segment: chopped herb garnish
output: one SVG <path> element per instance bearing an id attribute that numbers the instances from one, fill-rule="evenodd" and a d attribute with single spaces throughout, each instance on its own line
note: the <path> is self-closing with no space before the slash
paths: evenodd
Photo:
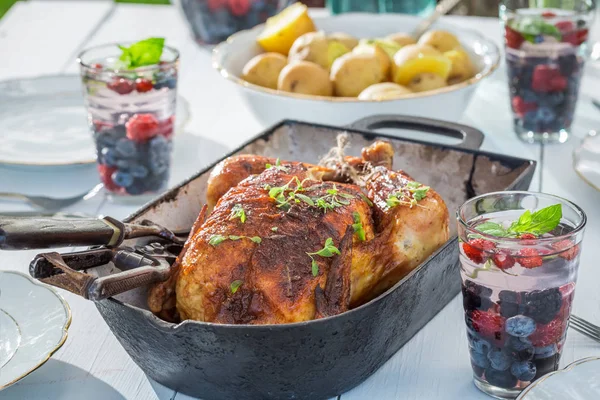
<path id="1" fill-rule="evenodd" d="M 246 219 L 246 214 L 241 204 L 236 204 L 232 209 L 229 220 L 230 219 L 232 219 L 239 218 L 241 223 L 245 223 Z"/>
<path id="2" fill-rule="evenodd" d="M 313 253 L 306 253 L 311 259 L 311 267 L 313 276 L 317 276 L 319 272 L 318 264 L 317 264 L 313 256 L 317 255 L 323 257 L 332 257 L 337 254 L 340 255 L 340 251 L 333 244 L 332 238 L 327 238 L 325 242 L 324 247 L 318 251 Z"/>
<path id="3" fill-rule="evenodd" d="M 301 200 L 306 202 L 313 201 L 308 197 L 298 193 L 305 190 L 302 183 L 295 175 L 289 182 L 282 186 L 278 187 L 271 187 L 269 190 L 269 197 L 273 198 L 277 203 L 277 207 L 281 208 L 286 211 L 291 207 L 290 202 L 300 203 Z M 290 185 L 295 182 L 296 184 L 295 189 L 290 188 Z"/>
<path id="4" fill-rule="evenodd" d="M 347 199 L 353 199 L 354 196 L 344 193 L 340 193 L 334 183 L 332 190 L 331 188 L 326 191 L 327 195 L 317 198 L 315 202 L 317 207 L 322 209 L 325 213 L 338 207 L 339 207 L 351 204 Z"/>
<path id="5" fill-rule="evenodd" d="M 562 208 L 561 204 L 555 204 L 539 210 L 533 213 L 528 209 L 520 216 L 518 220 L 514 222 L 507 228 L 496 222 L 487 221 L 473 227 L 478 231 L 490 235 L 498 237 L 517 237 L 523 234 L 528 233 L 538 236 L 545 234 L 555 229 L 558 225 L 562 217 Z"/>
<path id="6" fill-rule="evenodd" d="M 278 228 L 278 227 L 275 226 L 270 229 L 272 230 L 270 231 L 277 232 Z"/>
<path id="7" fill-rule="evenodd" d="M 281 165 L 280 159 L 278 158 L 277 157 L 275 165 L 273 165 L 269 163 L 265 164 L 267 169 L 274 168 L 284 172 L 289 172 L 289 169 L 286 167 Z"/>
<path id="8" fill-rule="evenodd" d="M 155 65 L 159 63 L 160 61 L 164 46 L 165 38 L 149 38 L 135 43 L 128 47 L 119 45 L 118 47 L 123 51 L 119 59 L 123 62 L 126 68 L 132 69 L 144 66 Z"/>
<path id="9" fill-rule="evenodd" d="M 354 231 L 357 235 L 360 241 L 365 241 L 366 239 L 366 235 L 360 218 L 360 214 L 357 212 L 353 212 L 353 217 L 354 223 L 352 226 Z"/>
<path id="10" fill-rule="evenodd" d="M 209 240 L 209 244 L 214 247 L 215 247 L 224 241 L 227 240 L 227 237 L 220 235 L 212 235 Z"/>
<path id="11" fill-rule="evenodd" d="M 372 207 L 373 205 L 372 201 L 364 194 L 362 193 L 361 192 L 359 196 L 363 199 L 361 200 L 365 201 L 367 203 L 369 207 Z"/>
<path id="12" fill-rule="evenodd" d="M 243 282 L 242 280 L 234 280 L 230 285 L 230 289 L 232 294 L 235 294 L 240 287 L 242 286 Z"/>
<path id="13" fill-rule="evenodd" d="M 425 198 L 430 188 L 431 187 L 423 185 L 419 182 L 411 181 L 404 186 L 400 188 L 400 190 L 396 192 L 389 194 L 386 202 L 389 208 L 394 207 L 399 205 L 403 205 L 408 206 L 411 208 L 418 205 L 417 203 Z"/>

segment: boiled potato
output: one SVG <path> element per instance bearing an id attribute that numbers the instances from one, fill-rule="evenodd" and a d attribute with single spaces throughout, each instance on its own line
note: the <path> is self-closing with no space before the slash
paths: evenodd
<path id="1" fill-rule="evenodd" d="M 451 61 L 440 52 L 431 46 L 418 44 L 404 46 L 395 54 L 392 72 L 392 80 L 396 83 L 410 88 L 409 83 L 415 76 L 424 73 L 432 73 L 438 75 L 445 81 L 448 77 L 452 65 Z"/>
<path id="2" fill-rule="evenodd" d="M 261 86 L 273 89 L 277 89 L 278 78 L 281 71 L 286 65 L 287 61 L 286 57 L 278 53 L 271 52 L 258 55 L 252 58 L 243 68 L 242 78 L 248 82 Z"/>
<path id="3" fill-rule="evenodd" d="M 403 46 L 411 44 L 416 44 L 416 41 L 414 37 L 409 34 L 400 32 L 399 33 L 395 33 L 387 36 L 386 38 L 393 41 L 397 43 L 398 45 Z"/>
<path id="4" fill-rule="evenodd" d="M 374 84 L 384 81 L 386 77 L 382 70 L 380 61 L 374 52 L 368 53 L 358 53 L 353 51 L 340 57 L 333 63 L 330 74 L 330 78 L 334 85 L 335 95 L 345 97 L 356 97 L 366 88 Z"/>
<path id="5" fill-rule="evenodd" d="M 399 45 L 394 41 L 387 39 L 375 38 L 377 39 L 363 39 L 359 42 L 359 46 L 364 44 L 369 45 L 374 45 L 379 47 L 386 52 L 391 61 L 395 54 L 402 46 Z"/>
<path id="6" fill-rule="evenodd" d="M 292 45 L 297 38 L 308 32 L 312 32 L 316 30 L 313 22 L 308 13 L 308 9 L 304 4 L 298 3 L 294 3 L 283 10 L 278 14 L 267 19 L 264 30 L 258 36 L 256 40 L 263 49 L 268 52 L 276 52 L 287 55 Z"/>
<path id="7" fill-rule="evenodd" d="M 300 61 L 308 61 L 313 62 L 327 69 L 329 68 L 328 49 L 328 40 L 323 32 L 309 32 L 297 38 L 292 45 L 289 51 L 288 58 L 289 62 Z"/>
<path id="8" fill-rule="evenodd" d="M 327 37 L 329 41 L 338 42 L 342 44 L 347 48 L 351 50 L 358 45 L 359 41 L 354 37 L 345 33 L 337 32 L 330 34 Z"/>
<path id="9" fill-rule="evenodd" d="M 420 44 L 432 46 L 441 52 L 446 52 L 461 47 L 460 43 L 456 37 L 456 36 L 449 32 L 441 30 L 431 30 L 422 35 L 418 42 Z"/>
<path id="10" fill-rule="evenodd" d="M 443 54 L 451 61 L 452 65 L 448 80 L 450 84 L 461 82 L 470 78 L 474 75 L 474 67 L 468 54 L 462 48 L 449 51 Z"/>
<path id="11" fill-rule="evenodd" d="M 422 73 L 413 77 L 407 86 L 411 90 L 415 92 L 421 92 L 428 91 L 440 88 L 447 86 L 446 80 L 439 75 L 432 73 Z"/>
<path id="12" fill-rule="evenodd" d="M 277 88 L 280 90 L 294 93 L 298 93 L 310 95 L 329 96 L 333 95 L 333 87 L 332 83 L 329 79 L 329 73 L 322 67 L 315 63 L 307 61 L 299 61 L 286 65 L 282 70 L 279 76 Z"/>
<path id="13" fill-rule="evenodd" d="M 363 43 L 364 44 L 360 44 L 352 50 L 352 53 L 357 54 L 363 54 L 368 55 L 377 59 L 380 67 L 382 76 L 384 77 L 383 80 L 387 80 L 389 76 L 391 68 L 391 62 L 390 58 L 384 50 L 380 47 L 376 45 Z"/>
<path id="14" fill-rule="evenodd" d="M 407 94 L 412 93 L 412 91 L 407 88 L 391 82 L 383 82 L 381 83 L 374 84 L 368 87 L 361 92 L 358 97 L 361 100 L 385 100 L 397 98 Z"/>

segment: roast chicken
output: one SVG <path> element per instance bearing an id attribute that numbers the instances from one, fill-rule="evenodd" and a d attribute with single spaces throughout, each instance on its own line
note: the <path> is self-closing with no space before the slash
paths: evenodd
<path id="1" fill-rule="evenodd" d="M 432 189 L 414 180 L 404 172 L 392 170 L 393 149 L 387 142 L 376 142 L 363 150 L 362 157 L 348 157 L 321 165 L 282 161 L 261 156 L 245 155 L 229 157 L 214 169 L 208 182 L 207 203 L 194 225 L 182 253 L 172 268 L 171 278 L 151 288 L 148 301 L 151 310 L 165 319 L 174 321 L 187 319 L 228 324 L 278 324 L 305 321 L 338 314 L 372 299 L 398 282 L 448 240 L 448 210 L 442 198 Z"/>

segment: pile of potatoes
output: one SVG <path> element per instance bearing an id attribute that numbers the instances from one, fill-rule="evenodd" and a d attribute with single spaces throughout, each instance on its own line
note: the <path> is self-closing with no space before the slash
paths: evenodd
<path id="1" fill-rule="evenodd" d="M 440 30 L 432 30 L 425 33 L 418 41 L 404 33 L 396 33 L 383 38 L 359 39 L 344 33 L 327 34 L 321 31 L 312 31 L 301 34 L 293 42 L 289 50 L 269 51 L 254 57 L 244 66 L 242 78 L 250 83 L 269 88 L 288 92 L 322 96 L 355 97 L 362 100 L 383 100 L 401 97 L 409 93 L 433 90 L 464 81 L 472 77 L 476 73 L 469 56 L 453 33 Z"/>

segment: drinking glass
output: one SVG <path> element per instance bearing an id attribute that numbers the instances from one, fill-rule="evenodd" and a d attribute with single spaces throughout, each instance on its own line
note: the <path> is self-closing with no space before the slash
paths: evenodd
<path id="1" fill-rule="evenodd" d="M 500 17 L 504 27 L 506 61 L 508 74 L 514 129 L 520 139 L 530 143 L 540 142 L 547 143 L 565 142 L 569 137 L 583 69 L 584 60 L 588 53 L 587 42 L 590 26 L 594 17 L 594 0 L 503 0 L 500 6 Z"/>
<path id="2" fill-rule="evenodd" d="M 433 11 L 436 5 L 436 0 L 327 0 L 327 6 L 332 14 L 338 14 L 346 12 L 364 12 L 387 13 L 398 13 L 422 15 L 426 15 Z"/>
<path id="3" fill-rule="evenodd" d="M 463 301 L 470 356 L 475 385 L 485 393 L 498 398 L 513 399 L 533 381 L 550 372 L 557 370 L 567 331 L 577 275 L 581 245 L 586 219 L 585 213 L 578 206 L 567 200 L 552 195 L 532 192 L 516 191 L 490 193 L 470 199 L 458 210 L 458 224 Z"/>
<path id="4" fill-rule="evenodd" d="M 150 197 L 166 188 L 168 183 L 175 118 L 177 77 L 179 54 L 176 49 L 164 45 L 160 63 L 131 69 L 124 69 L 118 61 L 121 53 L 118 45 L 130 46 L 129 42 L 99 46 L 83 51 L 79 57 L 85 104 L 87 108 L 89 125 L 94 137 L 97 153 L 97 166 L 102 183 L 113 199 L 117 198 L 124 200 L 132 196 Z"/>

